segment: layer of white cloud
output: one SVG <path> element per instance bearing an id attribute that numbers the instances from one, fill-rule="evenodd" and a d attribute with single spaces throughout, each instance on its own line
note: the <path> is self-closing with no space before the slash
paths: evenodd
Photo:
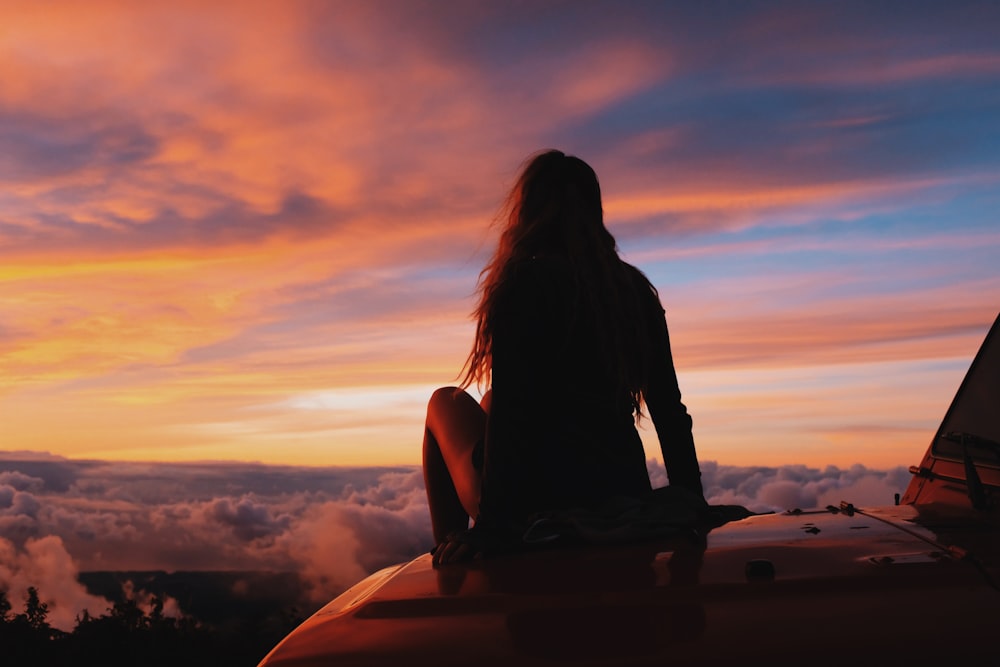
<path id="1" fill-rule="evenodd" d="M 298 572 L 306 581 L 316 602 L 324 601 L 375 569 L 412 558 L 432 546 L 422 474 L 418 468 L 309 468 L 235 464 L 141 464 L 62 460 L 6 460 L 0 455 L 0 585 L 16 605 L 30 585 L 40 589 L 51 608 L 53 625 L 67 629 L 84 608 L 97 615 L 110 606 L 109 601 L 89 595 L 75 580 L 79 570 L 270 570 Z M 859 506 L 888 505 L 904 489 L 909 477 L 904 467 L 882 472 L 863 467 L 814 469 L 804 466 L 762 467 L 724 466 L 708 460 L 702 464 L 706 495 L 713 504 L 741 504 L 757 512 L 826 506 L 847 500 Z M 649 469 L 654 486 L 666 485 L 664 467 L 651 459 Z M 130 591 L 142 602 L 143 591 Z"/>

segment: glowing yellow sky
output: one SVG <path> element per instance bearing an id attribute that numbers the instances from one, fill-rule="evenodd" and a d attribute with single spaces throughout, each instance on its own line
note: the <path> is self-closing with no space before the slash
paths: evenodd
<path id="1" fill-rule="evenodd" d="M 469 348 L 475 280 L 495 238 L 490 223 L 524 156 L 542 147 L 557 146 L 591 161 L 603 181 L 608 223 L 624 251 L 658 286 L 667 309 L 680 380 L 702 458 L 737 464 L 916 464 L 1000 303 L 998 192 L 1000 120 L 1000 49 L 974 17 L 916 15 L 909 25 L 855 21 L 827 6 L 757 7 L 712 19 L 712 47 L 699 9 L 632 8 L 609 17 L 606 4 L 586 4 L 566 23 L 558 4 L 456 3 L 87 3 L 7 3 L 0 19 L 0 450 L 42 450 L 65 456 L 153 460 L 215 459 L 307 464 L 417 463 L 424 401 L 435 386 L 453 382 Z M 961 39 L 925 40 L 924 25 Z"/>

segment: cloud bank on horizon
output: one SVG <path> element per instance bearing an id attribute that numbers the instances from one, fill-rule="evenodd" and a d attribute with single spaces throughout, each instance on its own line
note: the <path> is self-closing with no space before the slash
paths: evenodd
<path id="1" fill-rule="evenodd" d="M 376 569 L 412 558 L 433 546 L 421 470 L 415 467 L 381 468 L 303 467 L 232 463 L 127 463 L 0 452 L 0 588 L 15 605 L 33 585 L 50 605 L 50 623 L 68 631 L 84 608 L 97 616 L 111 606 L 110 601 L 90 595 L 76 579 L 79 571 L 218 570 L 292 571 L 300 574 L 318 605 Z M 804 466 L 744 467 L 721 465 L 711 461 L 703 464 L 703 480 L 710 503 L 741 504 L 756 511 L 817 508 L 847 500 L 859 506 L 886 505 L 907 485 L 910 476 L 903 466 L 882 472 L 857 465 L 847 469 L 828 467 L 822 470 Z M 654 487 L 667 484 L 664 467 L 652 459 L 648 464 Z M 129 592 L 141 599 L 149 593 L 140 589 Z M 172 600 L 174 614 L 185 612 Z"/>
<path id="2" fill-rule="evenodd" d="M 995 3 L 639 3 L 395 2 L 192 3 L 19 3 L 1 8 L 0 84 L 0 402 L 3 448 L 45 450 L 69 456 L 151 460 L 207 459 L 355 465 L 417 462 L 424 401 L 434 387 L 454 380 L 468 348 L 474 283 L 494 237 L 488 225 L 525 155 L 555 146 L 590 160 L 603 180 L 608 223 L 627 258 L 648 272 L 666 304 L 680 377 L 702 456 L 730 463 L 892 466 L 909 461 L 938 421 L 1000 303 L 1000 205 L 1000 7 Z"/>

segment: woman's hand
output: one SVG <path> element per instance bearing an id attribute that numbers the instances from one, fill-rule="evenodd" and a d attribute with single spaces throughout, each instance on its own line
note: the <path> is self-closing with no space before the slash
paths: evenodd
<path id="1" fill-rule="evenodd" d="M 432 551 L 432 564 L 436 567 L 441 565 L 466 561 L 471 559 L 478 555 L 478 552 L 470 543 L 458 540 L 452 540 L 450 535 L 449 538 L 437 545 Z"/>
<path id="2" fill-rule="evenodd" d="M 496 548 L 496 537 L 477 524 L 470 529 L 451 533 L 432 550 L 432 562 L 435 567 L 441 565 L 468 561 L 481 557 L 492 548 Z"/>

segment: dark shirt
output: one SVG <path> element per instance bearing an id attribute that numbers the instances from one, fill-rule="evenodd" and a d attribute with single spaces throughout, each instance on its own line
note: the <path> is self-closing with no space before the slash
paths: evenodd
<path id="1" fill-rule="evenodd" d="M 496 304 L 492 356 L 492 405 L 487 427 L 479 520 L 518 521 L 537 511 L 595 506 L 615 496 L 642 497 L 651 492 L 643 449 L 629 397 L 609 371 L 598 329 L 582 307 L 574 307 L 574 278 L 568 262 L 558 258 L 538 258 L 517 265 Z M 703 495 L 691 429 L 691 420 L 681 399 L 671 354 L 663 308 L 641 273 L 628 266 L 640 295 L 641 315 L 636 325 L 644 328 L 655 349 L 645 406 L 655 425 L 670 482 Z"/>

